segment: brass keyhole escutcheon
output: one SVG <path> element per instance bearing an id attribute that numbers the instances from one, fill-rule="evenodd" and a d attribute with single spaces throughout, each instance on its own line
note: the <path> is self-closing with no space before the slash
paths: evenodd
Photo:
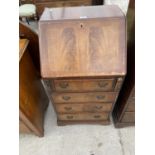
<path id="1" fill-rule="evenodd" d="M 84 27 L 83 23 L 80 23 L 80 27 L 83 28 Z"/>

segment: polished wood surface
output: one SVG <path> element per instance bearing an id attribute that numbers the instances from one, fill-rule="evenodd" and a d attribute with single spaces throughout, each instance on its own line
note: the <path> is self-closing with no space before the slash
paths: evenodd
<path id="1" fill-rule="evenodd" d="M 115 79 L 88 79 L 90 80 L 86 79 L 79 79 L 75 80 L 54 80 L 54 84 L 55 90 L 61 92 L 76 91 L 76 92 L 79 91 L 113 91 L 115 82 Z"/>
<path id="2" fill-rule="evenodd" d="M 130 112 L 134 112 L 135 110 L 135 101 L 132 102 L 128 101 L 128 105 L 126 111 Z"/>
<path id="3" fill-rule="evenodd" d="M 24 133 L 31 134 L 33 132 L 21 121 L 19 121 L 19 131 L 20 133 Z"/>
<path id="4" fill-rule="evenodd" d="M 114 108 L 113 113 L 112 113 L 115 126 L 116 127 L 124 127 L 128 126 L 135 125 L 135 5 L 135 1 L 133 0 L 131 0 L 129 4 L 129 6 L 127 14 L 127 24 L 128 28 L 127 30 L 128 34 L 127 56 L 127 75 L 124 81 L 124 83 L 121 90 Z"/>
<path id="5" fill-rule="evenodd" d="M 57 112 L 60 113 L 71 113 L 86 112 L 93 112 L 91 113 L 98 112 L 110 112 L 112 108 L 112 103 L 73 103 L 75 104 L 71 103 L 63 104 L 65 103 L 59 104 L 61 103 L 55 105 L 56 107 Z"/>
<path id="6" fill-rule="evenodd" d="M 24 127 L 23 127 L 25 123 L 25 129 L 28 128 L 35 134 L 39 136 L 43 136 L 44 129 L 43 128 L 44 116 L 44 112 L 48 105 L 48 99 L 41 82 L 40 78 L 37 73 L 36 69 L 30 56 L 28 51 L 27 50 L 26 46 L 28 41 L 27 39 L 20 39 L 19 44 L 20 53 L 22 50 L 22 57 L 20 58 L 19 67 L 19 103 L 20 113 L 19 117 L 23 124 L 21 125 L 19 125 L 23 128 L 19 131 L 23 131 Z"/>
<path id="7" fill-rule="evenodd" d="M 58 119 L 61 120 L 86 120 L 84 121 L 91 120 L 107 120 L 109 115 L 109 114 L 105 112 L 103 113 L 85 113 L 71 114 L 58 114 Z"/>
<path id="8" fill-rule="evenodd" d="M 103 6 L 92 6 L 74 7 L 56 8 L 46 8 L 43 13 L 41 17 L 40 21 L 44 22 L 45 21 L 60 21 L 64 22 L 64 20 L 77 20 L 81 19 L 81 21 L 85 21 L 87 19 L 96 19 L 100 18 L 104 20 L 106 20 L 103 18 L 113 18 L 113 19 L 120 18 L 124 18 L 124 15 L 120 8 L 114 5 L 107 5 Z M 116 19 L 118 20 L 120 19 Z"/>
<path id="9" fill-rule="evenodd" d="M 125 112 L 123 117 L 122 118 L 121 122 L 122 120 L 122 122 L 126 122 L 130 123 L 135 121 L 135 112 Z"/>
<path id="10" fill-rule="evenodd" d="M 88 121 L 84 120 L 61 120 L 57 119 L 57 124 L 60 126 L 69 125 L 84 124 L 89 124 L 94 125 L 92 124 L 97 125 L 109 125 L 110 123 L 109 117 L 108 119 L 104 120 L 86 120 Z"/>
<path id="11" fill-rule="evenodd" d="M 103 76 L 126 75 L 126 51 L 126 42 L 125 38 L 126 36 L 125 23 L 125 19 L 123 14 L 119 8 L 115 6 L 97 6 L 95 7 L 85 7 L 63 8 L 52 9 L 52 13 L 49 9 L 46 9 L 39 23 L 39 32 L 41 64 L 41 71 L 42 77 L 48 77 L 52 78 L 57 77 L 75 77 L 98 76 Z"/>
<path id="12" fill-rule="evenodd" d="M 24 39 L 20 40 L 20 42 L 19 47 L 20 45 L 19 50 L 19 61 L 20 61 L 29 43 L 29 41 Z"/>
<path id="13" fill-rule="evenodd" d="M 39 74 L 40 74 L 40 67 L 39 52 L 39 43 L 38 34 L 32 29 L 28 26 L 23 23 L 19 22 L 19 36 L 22 40 L 22 38 L 30 40 L 29 41 L 28 47 L 27 47 L 31 57 L 32 57 L 33 62 Z"/>
<path id="14" fill-rule="evenodd" d="M 55 103 L 61 103 L 72 102 L 70 103 L 79 102 L 114 102 L 117 95 L 117 92 L 94 92 L 92 93 L 52 93 L 52 98 Z"/>
<path id="15" fill-rule="evenodd" d="M 109 118 L 122 85 L 126 72 L 126 29 L 125 18 L 120 9 L 116 6 L 95 6 L 93 7 L 74 7 L 46 9 L 43 14 L 39 23 L 39 36 L 41 73 L 42 77 L 49 81 L 48 84 L 51 89 L 51 98 L 57 117 L 57 121 L 58 125 L 76 124 L 80 123 L 103 124 L 109 124 L 110 120 Z"/>

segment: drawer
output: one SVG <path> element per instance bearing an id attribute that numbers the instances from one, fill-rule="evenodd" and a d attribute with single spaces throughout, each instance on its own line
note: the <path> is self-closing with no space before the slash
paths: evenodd
<path id="1" fill-rule="evenodd" d="M 107 120 L 109 116 L 109 113 L 105 113 L 107 112 L 103 113 L 86 113 L 72 114 L 58 114 L 58 119 L 61 120 L 69 120 L 73 121 L 74 120 L 80 120 L 78 121 L 86 120 L 84 121 L 89 120 Z"/>
<path id="2" fill-rule="evenodd" d="M 114 86 L 114 79 L 88 79 L 90 80 L 85 79 L 83 80 L 54 80 L 54 83 L 56 91 L 62 91 L 66 92 L 69 91 L 112 91 Z"/>
<path id="3" fill-rule="evenodd" d="M 69 113 L 84 112 L 107 112 L 111 111 L 112 105 L 112 103 L 82 103 L 84 104 L 78 103 L 68 103 L 66 104 L 55 104 L 56 109 L 58 113 Z"/>
<path id="4" fill-rule="evenodd" d="M 126 111 L 128 111 L 131 112 L 129 111 L 134 112 L 135 110 L 135 103 L 133 102 L 129 102 L 127 107 Z"/>
<path id="5" fill-rule="evenodd" d="M 89 93 L 52 93 L 52 98 L 55 103 L 67 103 L 71 102 L 69 103 L 80 102 L 111 102 L 115 101 L 115 100 L 117 93 L 115 92 L 91 92 Z"/>
<path id="6" fill-rule="evenodd" d="M 122 117 L 122 122 L 126 122 L 130 123 L 135 122 L 135 112 L 125 112 L 123 118 Z"/>

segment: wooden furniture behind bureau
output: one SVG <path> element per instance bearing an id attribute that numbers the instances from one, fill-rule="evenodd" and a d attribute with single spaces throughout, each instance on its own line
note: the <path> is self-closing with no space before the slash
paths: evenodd
<path id="1" fill-rule="evenodd" d="M 29 43 L 27 48 L 29 52 L 32 59 L 33 63 L 35 66 L 40 76 L 40 67 L 39 52 L 39 40 L 38 35 L 33 29 L 21 22 L 19 22 L 19 36 L 21 39 L 24 38 L 29 40 Z"/>
<path id="2" fill-rule="evenodd" d="M 37 73 L 35 67 L 27 49 L 27 48 L 29 41 L 26 39 L 20 39 L 19 44 L 19 93 L 19 106 L 20 110 L 19 117 L 20 118 L 19 125 L 20 132 L 29 133 L 33 133 L 37 135 L 38 136 L 43 136 L 44 134 L 43 121 L 44 123 L 44 113 L 48 105 L 48 98 L 45 92 L 41 82 L 40 78 Z"/>
<path id="3" fill-rule="evenodd" d="M 27 3 L 31 4 L 35 4 L 37 8 L 37 12 L 40 17 L 43 12 L 45 8 L 50 8 L 61 7 L 82 6 L 98 5 L 102 5 L 103 4 L 103 0 L 20 0 L 22 4 L 27 4 Z"/>
<path id="4" fill-rule="evenodd" d="M 130 0 L 129 7 L 127 14 L 128 33 L 128 37 L 127 54 L 127 74 L 123 85 L 114 108 L 113 113 L 113 117 L 114 123 L 116 127 L 121 127 L 130 126 L 135 124 L 135 7 L 134 9 L 135 2 L 134 0 Z"/>
<path id="5" fill-rule="evenodd" d="M 90 6 L 88 7 L 73 7 L 63 8 L 47 9 L 45 10 L 39 22 L 39 35 L 40 49 L 41 71 L 42 77 L 50 80 L 50 85 L 52 90 L 51 99 L 56 112 L 59 125 L 78 123 L 89 123 L 106 124 L 110 123 L 109 117 L 114 104 L 116 100 L 125 75 L 126 75 L 126 33 L 125 18 L 120 9 L 116 6 Z"/>

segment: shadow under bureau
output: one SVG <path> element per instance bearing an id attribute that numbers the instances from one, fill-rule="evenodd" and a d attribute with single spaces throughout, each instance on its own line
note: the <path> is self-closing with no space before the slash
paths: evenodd
<path id="1" fill-rule="evenodd" d="M 109 117 L 118 95 L 126 73 L 126 33 L 125 18 L 120 9 L 116 6 L 91 6 L 87 7 L 74 7 L 45 9 L 45 10 L 39 22 L 39 32 L 40 52 L 41 74 L 43 78 L 47 79 L 51 88 L 51 99 L 57 115 L 58 125 L 61 125 L 77 123 L 89 123 L 106 124 L 110 123 Z"/>

